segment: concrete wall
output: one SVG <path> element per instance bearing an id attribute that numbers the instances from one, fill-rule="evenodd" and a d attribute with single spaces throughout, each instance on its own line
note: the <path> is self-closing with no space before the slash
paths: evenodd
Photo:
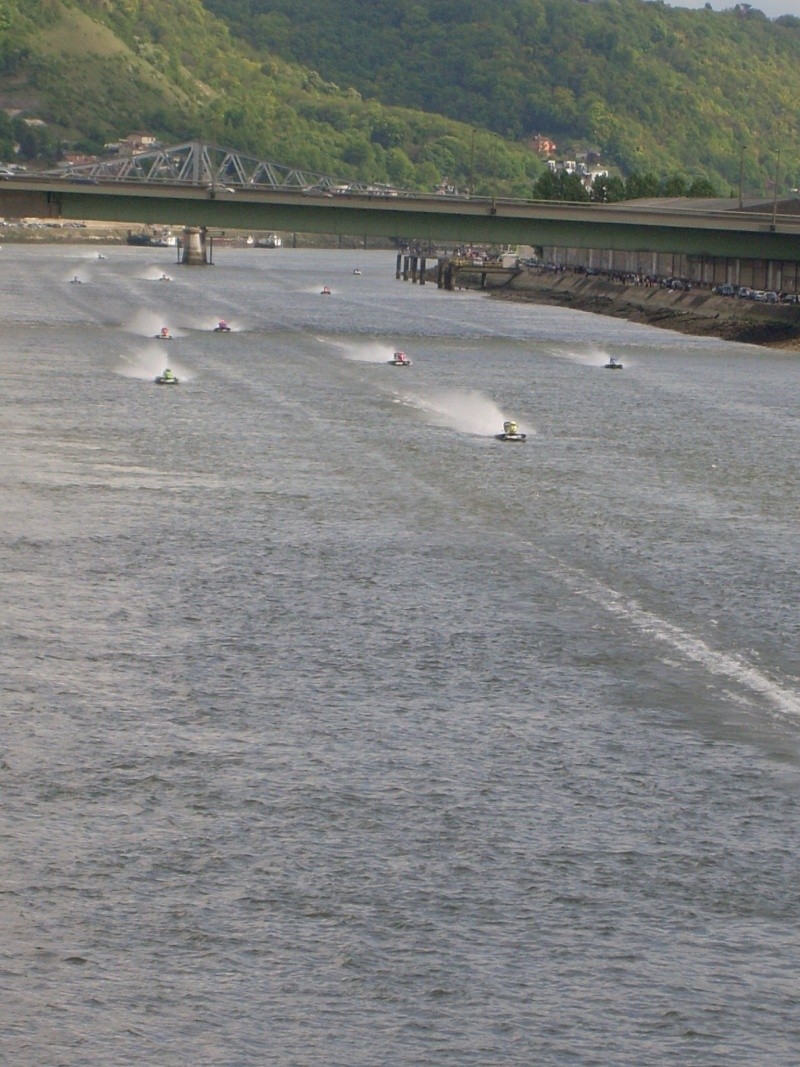
<path id="1" fill-rule="evenodd" d="M 664 253 L 600 250 L 546 246 L 543 250 L 545 262 L 570 267 L 579 266 L 604 272 L 628 275 L 647 275 L 659 278 L 680 278 L 701 285 L 712 286 L 725 283 L 757 289 L 800 293 L 800 264 L 780 261 L 703 257 Z"/>

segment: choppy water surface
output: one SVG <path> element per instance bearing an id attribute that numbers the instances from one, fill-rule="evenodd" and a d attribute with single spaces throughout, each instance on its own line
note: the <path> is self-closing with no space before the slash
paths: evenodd
<path id="1" fill-rule="evenodd" d="M 175 267 L 168 250 L 5 247 L 0 253 L 2 667 L 0 1059 L 16 1067 L 254 1065 L 313 1067 L 555 1065 L 796 1065 L 800 1058 L 796 973 L 800 961 L 798 831 L 800 709 L 798 583 L 798 356 L 662 332 L 561 309 L 515 305 L 395 281 L 393 253 L 218 251 L 213 269 Z M 524 446 L 496 442 L 503 418 L 516 418 L 529 435 Z M 174 389 L 151 382 L 167 364 L 184 380 Z M 412 356 L 409 370 L 386 366 L 395 347 Z M 609 354 L 626 364 L 622 374 L 601 369 Z M 219 316 L 233 324 L 230 335 L 210 332 Z M 173 341 L 153 339 L 168 324 Z"/>

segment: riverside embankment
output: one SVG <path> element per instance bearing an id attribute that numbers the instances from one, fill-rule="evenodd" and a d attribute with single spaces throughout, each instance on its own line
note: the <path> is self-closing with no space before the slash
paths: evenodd
<path id="1" fill-rule="evenodd" d="M 553 304 L 598 314 L 612 316 L 695 335 L 720 337 L 725 339 L 773 347 L 800 349 L 800 306 L 782 303 L 770 304 L 734 297 L 724 297 L 706 290 L 679 291 L 660 286 L 635 285 L 602 276 L 594 276 L 573 272 L 542 271 L 534 268 L 525 270 L 501 287 L 493 287 L 488 279 L 486 289 L 492 298 Z M 470 284 L 463 278 L 461 285 Z"/>

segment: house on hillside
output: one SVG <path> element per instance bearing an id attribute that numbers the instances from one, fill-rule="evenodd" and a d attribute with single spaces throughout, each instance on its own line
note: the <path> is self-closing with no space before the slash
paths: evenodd
<path id="1" fill-rule="evenodd" d="M 161 142 L 154 136 L 143 132 L 135 132 L 129 134 L 116 143 L 117 152 L 121 155 L 131 155 L 141 152 L 146 152 L 161 146 Z"/>
<path id="2" fill-rule="evenodd" d="M 557 145 L 555 141 L 541 134 L 536 134 L 528 143 L 530 148 L 539 155 L 549 157 L 554 155 L 557 149 Z"/>
<path id="3" fill-rule="evenodd" d="M 547 165 L 550 171 L 555 174 L 564 173 L 571 175 L 576 173 L 578 165 L 576 161 L 572 160 L 548 160 Z"/>
<path id="4" fill-rule="evenodd" d="M 547 166 L 553 174 L 564 173 L 571 175 L 577 175 L 586 189 L 590 190 L 595 179 L 599 177 L 608 177 L 609 172 L 605 168 L 589 166 L 583 159 L 577 160 L 547 160 Z"/>
<path id="5" fill-rule="evenodd" d="M 80 166 L 94 163 L 99 161 L 99 157 L 95 155 L 82 153 L 70 152 L 64 152 L 62 155 L 62 161 L 70 166 Z"/>

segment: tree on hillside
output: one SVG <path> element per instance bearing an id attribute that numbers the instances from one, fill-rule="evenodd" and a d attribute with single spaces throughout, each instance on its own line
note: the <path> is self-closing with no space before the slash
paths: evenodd
<path id="1" fill-rule="evenodd" d="M 720 195 L 713 183 L 706 178 L 697 178 L 692 181 L 689 187 L 686 195 L 692 197 L 717 197 Z"/>
<path id="2" fill-rule="evenodd" d="M 624 201 L 626 198 L 625 184 L 622 178 L 615 176 L 598 176 L 592 184 L 591 199 L 597 202 L 610 203 Z"/>
<path id="3" fill-rule="evenodd" d="M 12 125 L 19 145 L 19 157 L 28 161 L 37 161 L 54 162 L 60 158 L 61 152 L 60 139 L 48 126 L 30 125 L 23 119 L 16 119 Z"/>
<path id="4" fill-rule="evenodd" d="M 533 186 L 532 195 L 534 199 L 579 202 L 589 201 L 590 197 L 579 176 L 562 171 L 554 172 L 548 170 L 542 174 Z"/>
<path id="5" fill-rule="evenodd" d="M 15 136 L 12 122 L 4 111 L 0 108 L 0 160 L 8 162 L 13 159 L 15 152 Z"/>
<path id="6" fill-rule="evenodd" d="M 634 172 L 625 181 L 626 199 L 652 198 L 661 196 L 661 182 L 657 175 L 651 172 L 643 174 Z"/>

